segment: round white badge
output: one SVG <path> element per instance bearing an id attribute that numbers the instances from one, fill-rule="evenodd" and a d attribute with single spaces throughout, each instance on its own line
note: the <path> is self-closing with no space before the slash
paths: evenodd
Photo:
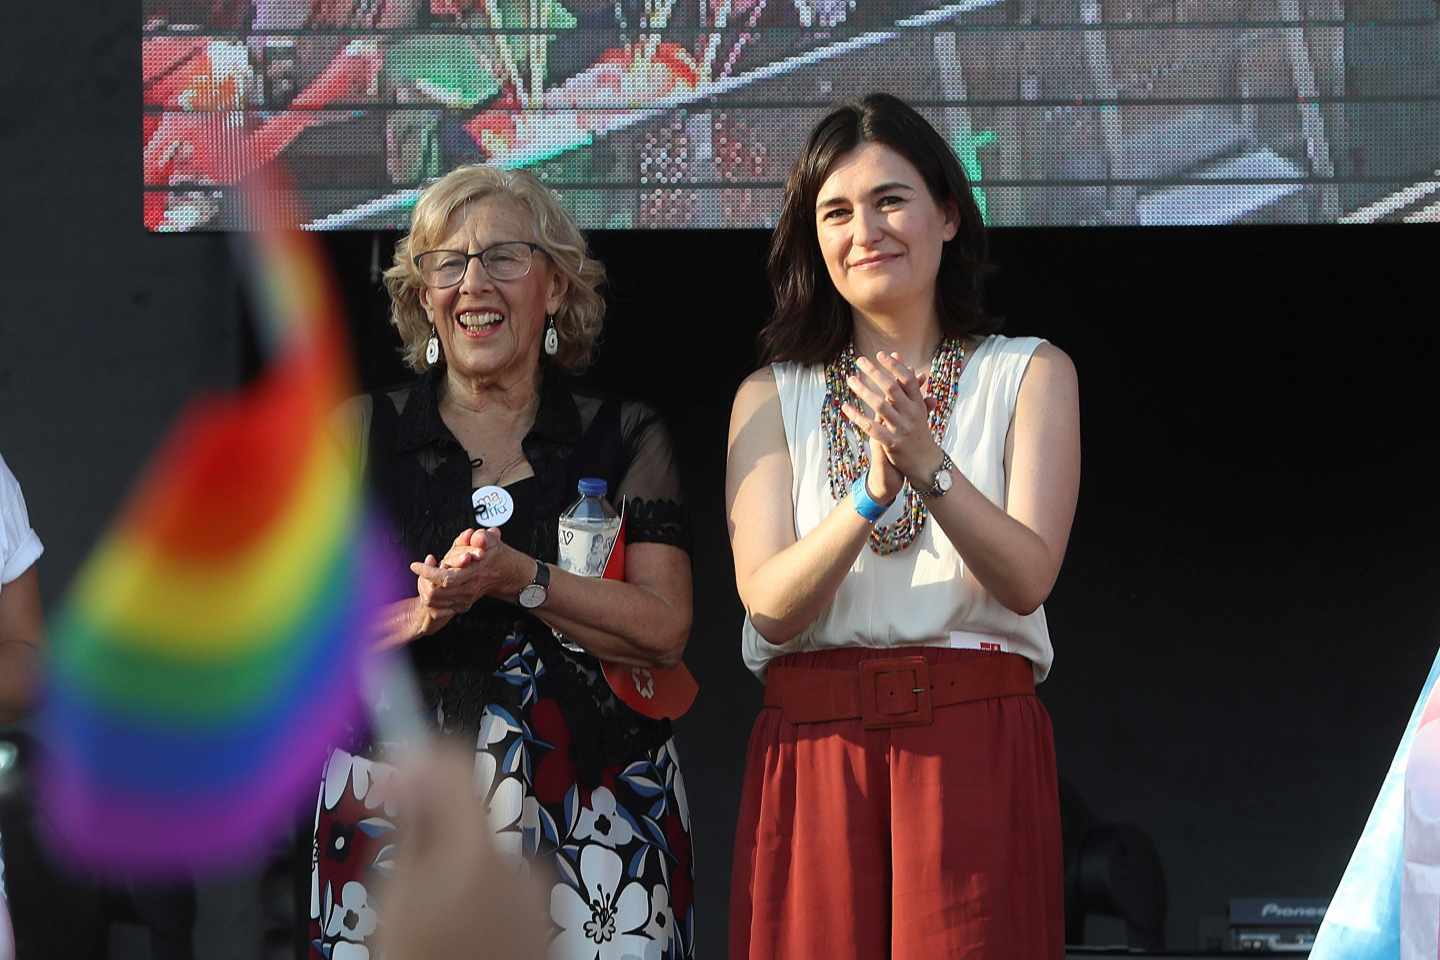
<path id="1" fill-rule="evenodd" d="M 472 504 L 476 521 L 480 526 L 490 528 L 502 526 L 510 519 L 514 511 L 514 502 L 511 496 L 504 488 L 494 485 L 488 485 L 475 490 L 472 495 Z"/>

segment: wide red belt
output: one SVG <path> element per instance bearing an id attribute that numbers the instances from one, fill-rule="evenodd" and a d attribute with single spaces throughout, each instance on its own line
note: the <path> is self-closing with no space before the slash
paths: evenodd
<path id="1" fill-rule="evenodd" d="M 1032 663 L 1020 655 L 996 653 L 931 664 L 922 655 L 871 659 L 849 668 L 801 668 L 772 664 L 767 671 L 764 706 L 781 708 L 790 723 L 809 723 L 861 718 L 866 729 L 929 724 L 934 708 L 977 700 L 1034 694 Z"/>

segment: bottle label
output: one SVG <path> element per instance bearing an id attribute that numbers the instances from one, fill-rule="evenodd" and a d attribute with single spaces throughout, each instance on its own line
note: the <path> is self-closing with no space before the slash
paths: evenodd
<path id="1" fill-rule="evenodd" d="M 603 575 L 606 562 L 614 545 L 618 532 L 618 523 L 597 529 L 593 528 L 587 529 L 562 524 L 559 531 L 559 547 L 558 560 L 560 568 L 575 575 L 598 577 Z"/>

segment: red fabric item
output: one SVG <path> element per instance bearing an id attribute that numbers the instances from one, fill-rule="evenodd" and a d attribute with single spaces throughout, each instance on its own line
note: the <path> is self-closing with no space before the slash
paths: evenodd
<path id="1" fill-rule="evenodd" d="M 1055 960 L 1063 957 L 1064 934 L 1061 833 L 1052 731 L 1048 713 L 1035 696 L 1007 696 L 938 707 L 930 725 L 865 730 L 860 719 L 790 724 L 776 707 L 762 709 L 750 738 L 736 839 L 730 902 L 730 957 L 734 960 L 769 958 L 836 960 L 931 957 L 977 960 Z M 993 655 L 977 651 L 905 647 L 901 650 L 833 650 L 785 656 L 770 666 L 827 669 L 854 667 L 864 660 L 919 655 L 934 665 Z"/>
<path id="2" fill-rule="evenodd" d="M 675 719 L 687 713 L 698 693 L 698 684 L 683 662 L 669 667 L 650 667 L 630 666 L 607 660 L 601 660 L 602 671 L 607 683 L 616 696 L 632 709 L 647 717 Z M 624 580 L 627 530 L 627 503 L 622 499 L 620 511 L 621 527 L 606 562 L 603 572 L 604 578 Z"/>

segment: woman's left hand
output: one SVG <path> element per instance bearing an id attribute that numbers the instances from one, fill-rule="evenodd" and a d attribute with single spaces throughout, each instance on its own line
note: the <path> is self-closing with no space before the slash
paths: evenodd
<path id="1" fill-rule="evenodd" d="M 842 411 L 863 433 L 879 445 L 892 465 L 911 482 L 924 481 L 942 460 L 942 454 L 930 431 L 928 417 L 934 401 L 925 394 L 925 376 L 919 376 L 893 353 L 879 353 L 874 361 L 865 356 L 857 358 L 856 365 L 858 373 L 849 377 L 848 382 L 855 395 L 871 409 L 873 415 L 867 416 L 847 403 Z"/>

